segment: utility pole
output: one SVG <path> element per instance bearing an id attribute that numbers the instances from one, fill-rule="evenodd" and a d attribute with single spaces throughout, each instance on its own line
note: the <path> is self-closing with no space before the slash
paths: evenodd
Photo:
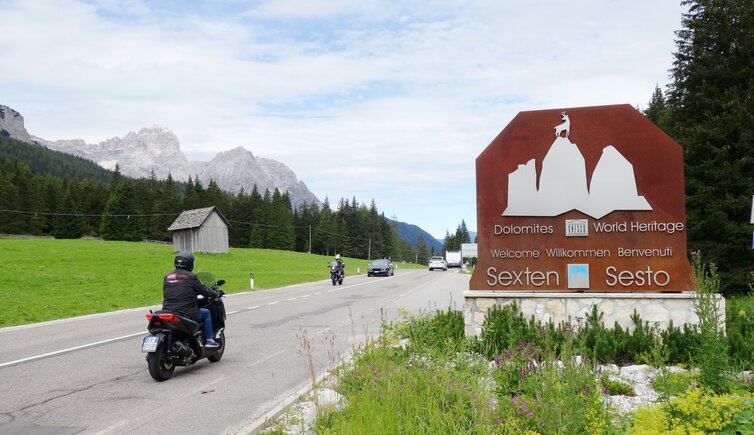
<path id="1" fill-rule="evenodd" d="M 312 228 L 310 224 L 309 227 L 309 248 L 308 253 L 311 254 L 312 244 Z"/>
<path id="2" fill-rule="evenodd" d="M 371 238 L 369 238 L 368 241 L 369 241 L 368 246 L 368 260 L 371 261 Z"/>

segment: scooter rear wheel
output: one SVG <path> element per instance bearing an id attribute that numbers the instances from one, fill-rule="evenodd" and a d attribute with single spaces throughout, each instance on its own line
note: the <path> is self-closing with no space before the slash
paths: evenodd
<path id="1" fill-rule="evenodd" d="M 152 378 L 157 381 L 160 382 L 168 380 L 172 375 L 175 369 L 175 365 L 167 361 L 167 343 L 164 342 L 159 344 L 155 352 L 149 353 L 146 358 L 147 360 L 149 372 Z"/>

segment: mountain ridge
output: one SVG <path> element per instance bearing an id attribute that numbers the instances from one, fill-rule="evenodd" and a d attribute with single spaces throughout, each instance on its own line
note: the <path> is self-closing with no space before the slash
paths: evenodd
<path id="1" fill-rule="evenodd" d="M 256 185 L 259 192 L 278 190 L 289 193 L 292 204 L 297 208 L 305 204 L 321 205 L 320 201 L 288 166 L 276 160 L 254 156 L 252 152 L 240 146 L 228 151 L 219 152 L 211 161 L 189 161 L 181 150 L 178 138 L 170 129 L 157 125 L 142 128 L 135 132 L 129 132 L 122 137 L 113 137 L 91 145 L 80 139 L 49 140 L 29 134 L 24 125 L 23 116 L 17 111 L 7 106 L 0 105 L 0 134 L 29 143 L 40 145 L 51 150 L 63 152 L 90 160 L 104 168 L 112 170 L 117 166 L 122 174 L 134 178 L 147 178 L 153 175 L 158 179 L 165 179 L 170 175 L 174 180 L 185 182 L 191 177 L 207 185 L 212 179 L 225 191 L 237 193 L 242 189 L 248 192 Z"/>

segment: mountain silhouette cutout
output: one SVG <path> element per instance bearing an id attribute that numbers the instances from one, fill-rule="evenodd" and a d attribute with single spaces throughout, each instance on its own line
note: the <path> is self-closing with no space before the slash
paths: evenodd
<path id="1" fill-rule="evenodd" d="M 577 210 L 595 219 L 599 219 L 616 210 L 653 210 L 644 197 L 638 194 L 633 166 L 614 146 L 608 145 L 603 149 L 588 186 L 585 159 L 577 146 L 566 137 L 557 136 L 543 160 L 538 190 L 537 183 L 536 161 L 532 159 L 521 165 L 508 175 L 508 204 L 502 216 L 540 216 L 553 217 L 572 210 Z"/>

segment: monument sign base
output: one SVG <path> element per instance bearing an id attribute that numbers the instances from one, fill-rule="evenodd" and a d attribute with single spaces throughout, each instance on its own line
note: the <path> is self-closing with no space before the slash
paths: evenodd
<path id="1" fill-rule="evenodd" d="M 595 304 L 600 312 L 604 313 L 603 321 L 606 328 L 611 328 L 616 321 L 624 328 L 633 329 L 632 315 L 635 309 L 644 321 L 648 321 L 650 325 L 664 330 L 672 319 L 674 327 L 681 327 L 686 324 L 697 324 L 699 320 L 694 310 L 694 303 L 696 292 L 664 293 L 637 292 L 631 293 L 595 293 L 524 291 L 487 291 L 473 290 L 464 292 L 464 306 L 465 332 L 467 336 L 479 336 L 488 311 L 493 305 L 504 306 L 515 302 L 526 319 L 533 317 L 543 323 L 551 321 L 556 324 L 564 321 L 577 322 L 578 318 L 585 319 Z M 720 295 L 716 295 L 719 299 L 718 314 L 723 322 L 725 321 L 725 299 Z"/>

